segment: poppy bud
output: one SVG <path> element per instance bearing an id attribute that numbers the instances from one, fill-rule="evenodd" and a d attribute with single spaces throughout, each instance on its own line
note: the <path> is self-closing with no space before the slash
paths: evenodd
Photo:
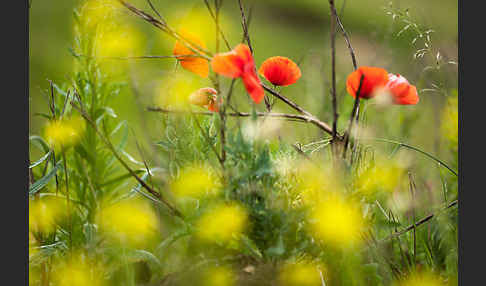
<path id="1" fill-rule="evenodd" d="M 192 93 L 189 97 L 189 102 L 192 104 L 200 106 L 204 106 L 210 104 L 216 96 L 217 92 L 216 90 L 212 88 L 206 87 L 207 88 L 202 88 Z"/>

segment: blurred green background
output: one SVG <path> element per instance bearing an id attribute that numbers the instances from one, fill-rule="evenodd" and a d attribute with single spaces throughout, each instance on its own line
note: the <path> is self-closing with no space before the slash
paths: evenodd
<path id="1" fill-rule="evenodd" d="M 426 68 L 434 65 L 439 52 L 442 62 L 457 61 L 458 46 L 457 1 L 421 0 L 396 1 L 380 0 L 337 0 L 336 6 L 356 52 L 358 65 L 381 66 L 391 72 L 403 74 L 419 90 L 420 102 L 417 106 L 395 106 L 385 109 L 370 106 L 367 112 L 367 120 L 396 122 L 392 124 L 373 124 L 375 135 L 410 142 L 436 153 L 439 135 L 440 111 L 445 101 L 445 96 L 457 89 L 457 65 L 447 64 L 436 70 Z M 325 121 L 331 123 L 330 78 L 329 4 L 323 0 L 275 0 L 255 1 L 243 0 L 246 9 L 252 8 L 250 34 L 255 53 L 257 67 L 268 57 L 277 55 L 286 56 L 299 63 L 303 76 L 295 85 L 285 88 L 282 92 Z M 73 10 L 85 1 L 66 0 L 34 1 L 30 10 L 30 134 L 41 133 L 45 119 L 35 113 L 47 112 L 47 98 L 41 94 L 47 92 L 49 79 L 58 84 L 68 82 L 73 73 L 74 60 L 69 51 L 74 41 Z M 129 84 L 111 106 L 120 117 L 127 120 L 136 133 L 143 131 L 146 123 L 141 124 L 143 112 L 134 112 L 136 104 L 151 105 L 159 81 L 174 70 L 174 60 L 140 60 L 127 63 L 130 72 L 124 75 Z M 209 49 L 214 51 L 214 33 L 213 23 L 202 0 L 151 0 L 171 26 L 200 28 Z M 140 34 L 137 55 L 170 55 L 175 41 L 122 8 L 119 15 L 125 26 L 133 27 Z M 342 36 L 338 32 L 337 41 L 337 86 L 341 119 L 339 127 L 344 130 L 353 99 L 345 92 L 345 78 L 352 70 L 351 60 Z M 222 27 L 231 46 L 235 46 L 242 38 L 238 0 L 224 0 L 222 15 Z M 421 58 L 414 58 L 414 53 L 425 45 L 422 40 L 411 43 L 417 34 L 412 28 L 400 33 L 407 24 L 387 13 L 391 6 L 402 11 L 408 10 L 411 19 L 424 31 L 431 29 L 431 53 Z M 315 127 L 309 126 L 296 130 L 295 126 L 304 126 L 299 123 L 285 123 L 290 125 L 288 134 L 317 135 Z M 251 108 L 239 82 L 237 86 L 240 96 L 236 98 L 240 111 L 247 111 Z M 151 12 L 146 0 L 131 0 L 133 4 L 140 9 Z M 134 98 L 132 85 L 129 79 L 136 83 L 139 99 Z M 292 112 L 285 105 L 277 104 L 274 110 Z M 119 63 L 107 61 L 105 66 L 113 65 L 114 70 Z M 226 50 L 222 43 L 221 50 Z"/>

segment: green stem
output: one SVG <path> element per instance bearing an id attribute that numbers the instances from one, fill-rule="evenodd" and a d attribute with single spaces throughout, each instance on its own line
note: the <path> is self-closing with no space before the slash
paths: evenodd
<path id="1" fill-rule="evenodd" d="M 445 163 L 441 160 L 430 154 L 416 147 L 409 145 L 408 144 L 392 140 L 380 138 L 362 138 L 362 140 L 372 140 L 382 142 L 390 143 L 392 144 L 396 144 L 402 147 L 406 147 L 407 148 L 418 152 L 424 155 L 437 162 L 441 165 L 443 166 L 456 176 L 458 176 L 457 172 L 455 171 Z"/>

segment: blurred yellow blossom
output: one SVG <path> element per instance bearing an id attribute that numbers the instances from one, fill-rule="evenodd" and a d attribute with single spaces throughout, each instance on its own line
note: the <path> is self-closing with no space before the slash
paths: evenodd
<path id="1" fill-rule="evenodd" d="M 429 271 L 426 271 L 422 272 L 414 272 L 410 274 L 406 277 L 405 278 L 395 282 L 393 285 L 398 286 L 443 286 L 447 285 L 439 276 Z"/>
<path id="2" fill-rule="evenodd" d="M 230 286 L 235 285 L 236 278 L 234 273 L 229 267 L 223 266 L 216 266 L 208 268 L 204 271 L 203 276 L 203 286 Z"/>
<path id="3" fill-rule="evenodd" d="M 296 166 L 296 176 L 298 180 L 294 190 L 301 196 L 302 202 L 306 205 L 313 205 L 323 200 L 331 193 L 343 192 L 344 188 L 341 180 L 339 174 L 329 167 L 323 167 L 317 166 L 308 161 L 304 161 Z"/>
<path id="4" fill-rule="evenodd" d="M 316 205 L 311 212 L 310 218 L 312 234 L 317 238 L 321 239 L 326 243 L 339 247 L 347 248 L 345 247 L 356 245 L 362 241 L 362 233 L 366 225 L 359 204 L 351 199 L 345 197 L 336 193 L 330 194 Z"/>
<path id="5" fill-rule="evenodd" d="M 246 228 L 248 217 L 247 211 L 242 207 L 234 203 L 232 204 L 223 204 L 215 206 L 200 217 L 196 224 L 197 232 L 196 234 L 201 240 L 209 242 L 229 242 L 233 236 L 241 234 Z"/>
<path id="6" fill-rule="evenodd" d="M 86 128 L 86 124 L 82 118 L 78 116 L 74 116 L 69 118 L 56 119 L 49 121 L 45 127 L 44 133 L 47 143 L 56 151 L 60 151 L 72 146 L 78 143 L 84 134 Z"/>
<path id="7" fill-rule="evenodd" d="M 211 170 L 209 166 L 190 166 L 182 169 L 180 176 L 171 183 L 171 189 L 174 194 L 178 197 L 185 197 L 200 198 L 206 195 L 217 194 L 219 190 L 220 184 L 219 179 Z"/>
<path id="8" fill-rule="evenodd" d="M 36 247 L 38 246 L 38 242 L 37 241 L 33 235 L 31 231 L 29 231 L 29 258 L 33 256 L 33 255 L 37 253 L 38 249 Z"/>
<path id="9" fill-rule="evenodd" d="M 449 142 L 450 146 L 457 149 L 458 143 L 458 96 L 449 96 L 447 102 L 447 103 L 442 113 L 442 124 L 441 128 L 442 134 Z"/>
<path id="10" fill-rule="evenodd" d="M 109 205 L 103 207 L 96 216 L 96 221 L 99 226 L 101 231 L 112 241 L 136 247 L 142 246 L 152 239 L 158 233 L 159 225 L 159 220 L 152 208 L 148 203 L 139 199 L 132 199 L 128 200 L 125 200 Z"/>
<path id="11" fill-rule="evenodd" d="M 67 210 L 65 200 L 55 197 L 40 197 L 42 198 L 29 199 L 29 231 L 36 233 L 50 233 L 54 231 L 57 224 L 59 224 L 66 216 Z"/>
<path id="12" fill-rule="evenodd" d="M 188 107 L 189 101 L 189 96 L 196 90 L 205 85 L 204 84 L 204 80 L 190 73 L 184 73 L 179 71 L 162 79 L 156 87 L 155 90 L 155 96 L 154 100 L 156 105 L 162 108 L 169 108 L 184 109 Z"/>
<path id="13" fill-rule="evenodd" d="M 84 2 L 80 9 L 81 23 L 87 28 L 91 29 L 95 29 L 97 25 L 107 20 L 111 20 L 111 18 L 116 10 L 122 7 L 118 1 L 114 0 L 89 0 Z"/>
<path id="14" fill-rule="evenodd" d="M 379 191 L 392 192 L 398 188 L 401 184 L 406 175 L 406 170 L 402 160 L 396 158 L 390 159 L 383 157 L 377 156 L 374 166 L 371 167 L 360 173 L 355 182 L 357 189 L 363 194 L 367 196 L 371 195 Z"/>
<path id="15" fill-rule="evenodd" d="M 117 26 L 117 28 L 107 28 L 100 32 L 96 41 L 96 55 L 101 58 L 110 57 L 125 57 L 138 55 L 141 51 L 141 47 L 142 37 L 141 33 L 137 30 L 130 26 Z M 110 60 L 110 64 L 115 64 L 116 62 Z"/>
<path id="16" fill-rule="evenodd" d="M 295 263 L 286 263 L 281 269 L 279 275 L 280 286 L 318 286 L 322 285 L 320 271 L 322 274 L 325 282 L 327 276 L 322 266 L 306 261 L 302 261 Z"/>
<path id="17" fill-rule="evenodd" d="M 55 266 L 55 271 L 53 271 L 53 278 L 54 285 L 59 286 L 101 286 L 105 284 L 102 278 L 102 273 L 103 269 L 98 265 L 89 262 L 86 257 L 82 256 L 78 254 L 73 254 L 71 258 L 66 261 L 58 261 Z"/>

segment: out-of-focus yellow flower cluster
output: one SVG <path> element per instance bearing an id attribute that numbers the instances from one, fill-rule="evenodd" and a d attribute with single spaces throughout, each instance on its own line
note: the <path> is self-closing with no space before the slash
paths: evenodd
<path id="1" fill-rule="evenodd" d="M 333 171 L 330 167 L 319 167 L 309 162 L 305 161 L 298 164 L 295 170 L 295 175 L 298 180 L 295 187 L 295 191 L 300 197 L 305 206 L 312 206 L 324 199 L 329 193 L 334 193 L 343 192 L 344 188 L 342 181 L 338 173 Z"/>
<path id="2" fill-rule="evenodd" d="M 118 1 L 114 0 L 88 0 L 81 6 L 80 11 L 81 19 L 81 24 L 86 28 L 92 29 L 96 29 L 97 25 L 102 23 L 106 21 L 110 21 L 116 11 L 122 7 Z"/>
<path id="3" fill-rule="evenodd" d="M 210 166 L 198 166 L 194 165 L 185 168 L 182 170 L 178 178 L 173 181 L 170 186 L 172 192 L 178 197 L 189 197 L 199 199 L 205 196 L 218 194 L 220 190 L 221 184 L 218 177 L 213 173 Z"/>
<path id="4" fill-rule="evenodd" d="M 72 116 L 74 117 L 67 118 L 57 119 L 49 121 L 45 127 L 44 134 L 47 142 L 56 152 L 64 150 L 69 147 L 76 145 L 80 140 L 84 134 L 86 128 L 86 124 L 82 118 L 78 116 Z"/>
<path id="5" fill-rule="evenodd" d="M 236 278 L 234 273 L 230 267 L 224 266 L 213 266 L 205 270 L 203 274 L 203 281 L 202 285 L 207 286 L 231 286 L 235 285 Z"/>
<path id="6" fill-rule="evenodd" d="M 447 285 L 440 277 L 432 272 L 428 271 L 423 271 L 425 272 L 414 272 L 409 275 L 403 279 L 397 281 L 392 285 L 399 286 L 443 286 Z"/>
<path id="7" fill-rule="evenodd" d="M 58 224 L 62 222 L 66 217 L 67 211 L 65 200 L 57 197 L 42 197 L 29 200 L 29 230 L 34 233 L 39 233 L 48 234 L 53 232 Z"/>
<path id="8" fill-rule="evenodd" d="M 65 261 L 58 261 L 55 266 L 55 271 L 53 271 L 53 275 L 52 279 L 55 286 L 84 286 L 88 285 L 93 286 L 100 286 L 105 285 L 102 274 L 103 269 L 100 265 L 96 265 L 88 261 L 87 257 L 83 256 L 79 254 L 73 254 L 72 257 Z"/>
<path id="9" fill-rule="evenodd" d="M 180 70 L 173 74 L 163 78 L 155 89 L 154 99 L 154 103 L 161 108 L 167 108 L 186 109 L 189 105 L 189 97 L 192 93 L 205 85 L 203 80 L 201 78 L 190 73 L 185 73 Z"/>
<path id="10" fill-rule="evenodd" d="M 374 165 L 363 172 L 359 174 L 355 182 L 356 187 L 360 193 L 366 196 L 371 196 L 376 193 L 381 191 L 390 193 L 396 190 L 400 187 L 406 174 L 405 164 L 404 160 L 397 158 L 391 159 L 381 156 L 376 156 Z"/>
<path id="11" fill-rule="evenodd" d="M 112 242 L 124 244 L 133 247 L 140 247 L 145 245 L 151 241 L 159 231 L 159 220 L 155 213 L 149 204 L 139 199 L 130 199 L 118 202 L 114 204 L 107 205 L 101 208 L 96 217 L 96 221 L 104 235 Z"/>
<path id="12" fill-rule="evenodd" d="M 326 281 L 326 272 L 322 266 L 323 265 L 317 265 L 314 263 L 306 261 L 300 261 L 302 262 L 291 263 L 287 263 L 280 269 L 279 278 L 279 285 L 284 286 L 318 286 L 323 285 L 321 279 L 321 272 L 322 274 L 322 279 Z"/>
<path id="13" fill-rule="evenodd" d="M 248 215 L 246 210 L 241 206 L 234 203 L 229 204 L 220 204 L 213 207 L 203 214 L 196 223 L 196 233 L 197 237 L 206 242 L 216 242 L 228 243 L 234 237 L 236 238 L 245 231 L 248 220 Z"/>
<path id="14" fill-rule="evenodd" d="M 447 102 L 447 103 L 443 111 L 442 116 L 442 122 L 441 131 L 443 136 L 448 140 L 451 147 L 457 150 L 458 142 L 458 96 L 449 96 Z"/>
<path id="15" fill-rule="evenodd" d="M 352 199 L 338 193 L 331 193 L 325 198 L 319 201 L 317 205 L 312 210 L 310 216 L 311 228 L 310 230 L 313 236 L 334 247 L 345 248 L 359 245 L 363 238 L 362 234 L 365 229 L 366 224 L 359 204 Z"/>

